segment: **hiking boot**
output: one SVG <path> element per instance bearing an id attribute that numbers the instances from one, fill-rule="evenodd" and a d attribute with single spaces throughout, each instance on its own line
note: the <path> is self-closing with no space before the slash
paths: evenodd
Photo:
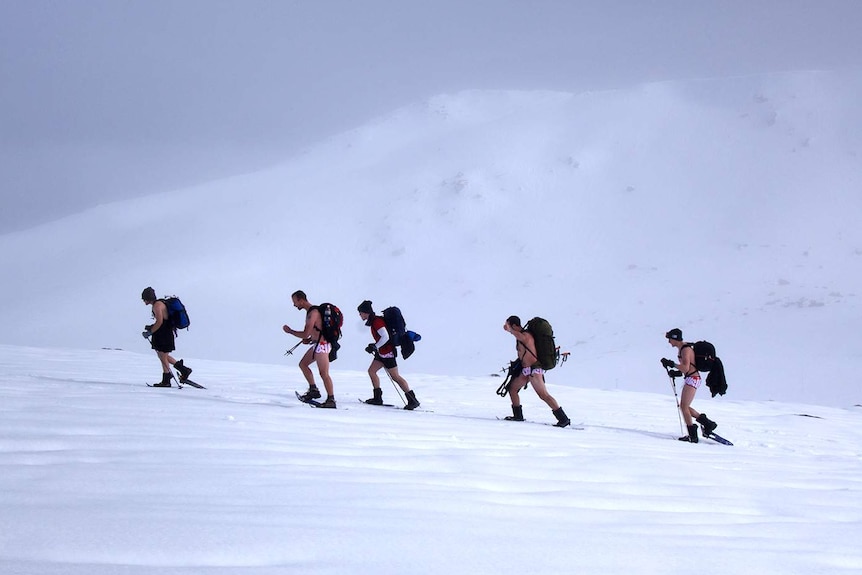
<path id="1" fill-rule="evenodd" d="M 302 401 L 307 402 L 313 399 L 317 399 L 321 397 L 321 394 L 319 390 L 316 386 L 310 386 L 306 393 L 300 396 Z"/>
<path id="2" fill-rule="evenodd" d="M 364 401 L 366 404 L 375 405 L 383 405 L 382 393 L 382 389 L 378 388 L 373 388 L 373 397 Z"/>
<path id="3" fill-rule="evenodd" d="M 553 415 L 557 418 L 558 422 L 554 425 L 557 427 L 564 427 L 569 426 L 571 422 L 564 412 L 562 406 L 557 409 L 552 411 Z"/>
<path id="4" fill-rule="evenodd" d="M 411 410 L 415 409 L 420 406 L 420 402 L 415 398 L 415 392 L 412 390 L 405 393 L 408 401 L 407 405 L 403 408 L 406 410 Z"/>
<path id="5" fill-rule="evenodd" d="M 159 383 L 153 384 L 153 387 L 172 387 L 170 382 L 172 378 L 172 373 L 163 373 L 161 382 Z"/>
<path id="6" fill-rule="evenodd" d="M 717 427 L 717 423 L 707 418 L 706 414 L 702 413 L 697 417 L 696 421 L 701 424 L 704 437 L 710 435 Z"/>
<path id="7" fill-rule="evenodd" d="M 524 421 L 522 406 L 518 406 L 512 405 L 513 416 L 507 416 L 503 419 L 510 421 Z"/>
<path id="8" fill-rule="evenodd" d="M 316 407 L 323 408 L 332 409 L 336 409 L 336 402 L 333 396 L 328 396 L 324 402 L 318 404 Z"/>
<path id="9" fill-rule="evenodd" d="M 191 374 L 193 370 L 183 365 L 183 361 L 182 359 L 175 362 L 174 366 L 180 374 L 179 381 L 182 383 L 186 382 L 186 381 Z"/>
<path id="10" fill-rule="evenodd" d="M 688 431 L 688 435 L 680 437 L 679 440 L 681 441 L 693 443 L 698 443 L 698 427 L 695 423 L 691 425 L 687 426 Z"/>

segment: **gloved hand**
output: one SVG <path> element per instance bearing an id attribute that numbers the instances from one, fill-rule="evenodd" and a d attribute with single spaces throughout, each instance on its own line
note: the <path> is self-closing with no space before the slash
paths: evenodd
<path id="1" fill-rule="evenodd" d="M 142 332 L 142 334 L 143 338 L 148 339 L 152 336 L 152 332 L 151 332 L 147 329 Z"/>
<path id="2" fill-rule="evenodd" d="M 376 345 L 373 343 L 371 343 L 366 346 L 365 351 L 370 354 L 372 354 L 376 353 L 377 349 Z"/>
<path id="3" fill-rule="evenodd" d="M 669 372 L 668 370 L 668 375 L 673 378 L 679 377 L 683 376 L 682 372 L 678 370 L 670 370 Z"/>
<path id="4" fill-rule="evenodd" d="M 661 361 L 664 368 L 674 368 L 675 366 L 675 362 L 669 359 L 665 358 L 661 359 Z"/>

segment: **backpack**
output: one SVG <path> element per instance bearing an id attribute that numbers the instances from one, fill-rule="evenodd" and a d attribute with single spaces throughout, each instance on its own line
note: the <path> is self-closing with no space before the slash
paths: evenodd
<path id="1" fill-rule="evenodd" d="M 174 330 L 181 329 L 187 329 L 190 325 L 190 320 L 186 309 L 184 305 L 178 297 L 174 295 L 175 296 L 169 296 L 162 299 L 166 306 L 168 315 L 168 321 Z"/>
<path id="2" fill-rule="evenodd" d="M 390 340 L 393 346 L 400 346 L 403 342 L 406 330 L 406 323 L 399 308 L 391 305 L 382 311 L 382 317 L 385 323 L 387 331 L 389 334 Z"/>
<path id="3" fill-rule="evenodd" d="M 713 369 L 716 359 L 716 353 L 715 346 L 711 343 L 707 341 L 696 341 L 698 342 L 685 344 L 688 346 L 692 347 L 695 357 L 695 362 L 694 367 L 701 372 L 707 372 Z"/>
<path id="4" fill-rule="evenodd" d="M 342 335 L 341 329 L 343 325 L 343 314 L 337 306 L 331 303 L 323 303 L 318 306 L 316 306 L 322 317 L 322 327 L 321 332 L 326 341 L 335 345 L 337 341 Z"/>
<path id="5" fill-rule="evenodd" d="M 552 328 L 548 321 L 540 317 L 534 317 L 525 325 L 524 330 L 533 336 L 535 343 L 537 357 L 537 361 L 544 370 L 551 370 L 556 366 L 557 360 L 557 349 L 555 342 Z"/>
<path id="6" fill-rule="evenodd" d="M 382 315 L 388 333 L 393 346 L 400 347 L 402 356 L 405 360 L 411 356 L 415 350 L 415 342 L 421 339 L 420 335 L 412 331 L 406 330 L 406 323 L 399 308 L 394 305 L 383 310 Z"/>
<path id="7" fill-rule="evenodd" d="M 728 388 L 724 368 L 721 359 L 717 357 L 715 347 L 712 343 L 703 340 L 692 343 L 688 343 L 685 345 L 692 347 L 695 357 L 695 368 L 701 372 L 709 372 L 706 379 L 706 384 L 710 391 L 713 397 L 717 395 L 724 395 Z"/>

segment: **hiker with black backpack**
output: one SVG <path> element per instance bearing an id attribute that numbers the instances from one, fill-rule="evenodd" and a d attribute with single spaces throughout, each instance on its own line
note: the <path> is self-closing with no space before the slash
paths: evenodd
<path id="1" fill-rule="evenodd" d="M 665 358 L 660 361 L 667 370 L 677 370 L 684 378 L 684 383 L 679 404 L 679 408 L 684 420 L 688 434 L 678 438 L 681 441 L 698 443 L 698 423 L 702 426 L 705 436 L 713 432 L 718 427 L 717 423 L 708 419 L 706 414 L 700 413 L 690 406 L 702 381 L 697 365 L 694 344 L 685 342 L 681 329 L 675 328 L 668 331 L 665 335 L 670 345 L 678 350 L 678 362 Z"/>
<path id="2" fill-rule="evenodd" d="M 339 317 L 341 312 L 330 304 L 313 305 L 309 302 L 305 293 L 301 290 L 297 290 L 291 297 L 293 304 L 297 309 L 306 311 L 306 320 L 303 330 L 295 330 L 286 325 L 282 326 L 284 332 L 299 338 L 305 344 L 312 344 L 303 356 L 299 363 L 299 367 L 308 383 L 309 387 L 305 394 L 300 396 L 301 400 L 323 408 L 336 408 L 333 383 L 329 373 L 330 362 L 336 358 L 336 353 L 340 345 L 337 340 L 340 335 L 340 316 L 336 330 L 325 326 L 324 315 L 336 312 Z M 322 396 L 315 382 L 310 366 L 313 362 L 317 363 L 318 371 L 328 396 L 324 402 L 316 402 Z M 328 306 L 326 310 L 321 310 L 323 306 Z"/>
<path id="3" fill-rule="evenodd" d="M 536 318 L 529 323 L 527 328 L 521 327 L 520 317 L 512 315 L 504 323 L 503 329 L 513 335 L 516 340 L 517 360 L 513 365 L 514 376 L 508 388 L 512 406 L 513 415 L 504 419 L 512 421 L 524 421 L 523 412 L 519 396 L 519 392 L 531 383 L 537 394 L 551 409 L 557 420 L 556 427 L 565 427 L 570 425 L 570 420 L 554 398 L 547 390 L 544 378 L 544 370 L 553 368 L 556 363 L 556 359 L 546 359 L 546 364 L 541 363 L 536 338 L 528 328 L 529 324 L 542 318 Z M 551 334 L 551 354 L 555 354 L 555 347 L 553 343 L 553 338 Z"/>
<path id="4" fill-rule="evenodd" d="M 373 309 L 371 300 L 364 300 L 357 309 L 361 318 L 370 328 L 374 342 L 369 344 L 364 350 L 374 356 L 368 370 L 373 389 L 373 397 L 364 402 L 373 405 L 383 405 L 383 393 L 378 375 L 381 368 L 385 368 L 391 380 L 403 390 L 407 399 L 404 410 L 413 410 L 420 406 L 420 402 L 416 399 L 415 392 L 411 390 L 409 384 L 399 373 L 396 359 L 397 355 L 396 343 L 390 335 L 391 326 L 388 326 L 383 316 L 376 315 Z"/>
<path id="5" fill-rule="evenodd" d="M 170 355 L 175 349 L 175 331 L 177 327 L 171 322 L 166 299 L 157 299 L 155 291 L 152 287 L 147 287 L 142 292 L 142 299 L 145 304 L 152 306 L 152 314 L 154 322 L 145 326 L 142 336 L 150 340 L 152 349 L 156 351 L 162 367 L 162 378 L 160 383 L 153 384 L 153 387 L 171 387 L 171 381 L 173 377 L 171 366 L 175 367 L 180 374 L 179 381 L 183 384 L 192 372 L 192 369 L 184 365 L 182 359 L 176 360 Z"/>

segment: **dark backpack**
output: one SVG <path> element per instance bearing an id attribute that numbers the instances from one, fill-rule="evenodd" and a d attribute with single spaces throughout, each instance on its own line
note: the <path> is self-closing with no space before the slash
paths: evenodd
<path id="1" fill-rule="evenodd" d="M 317 307 L 322 319 L 322 326 L 321 333 L 327 342 L 334 344 L 341 338 L 342 334 L 341 329 L 343 325 L 343 314 L 337 306 L 331 303 L 322 303 Z"/>
<path id="2" fill-rule="evenodd" d="M 714 368 L 716 357 L 716 353 L 715 346 L 711 343 L 707 341 L 696 341 L 698 342 L 685 344 L 693 348 L 695 359 L 695 363 L 694 367 L 701 372 L 708 372 Z"/>
<path id="3" fill-rule="evenodd" d="M 556 367 L 558 356 L 552 328 L 548 321 L 540 317 L 536 317 L 527 322 L 524 330 L 533 336 L 535 343 L 537 357 L 537 361 L 544 370 L 550 370 Z"/>
<path id="4" fill-rule="evenodd" d="M 403 342 L 406 330 L 406 323 L 399 308 L 391 305 L 382 311 L 382 317 L 385 323 L 387 331 L 389 334 L 390 340 L 393 346 L 400 346 Z"/>
<path id="5" fill-rule="evenodd" d="M 161 300 L 166 304 L 168 317 L 168 321 L 173 329 L 187 329 L 190 325 L 190 320 L 185 306 L 177 296 L 169 296 Z"/>
<path id="6" fill-rule="evenodd" d="M 420 340 L 421 336 L 414 332 L 406 330 L 406 323 L 399 308 L 394 305 L 383 310 L 382 314 L 386 327 L 388 333 L 393 346 L 400 347 L 403 360 L 408 358 L 415 352 L 415 342 Z"/>

